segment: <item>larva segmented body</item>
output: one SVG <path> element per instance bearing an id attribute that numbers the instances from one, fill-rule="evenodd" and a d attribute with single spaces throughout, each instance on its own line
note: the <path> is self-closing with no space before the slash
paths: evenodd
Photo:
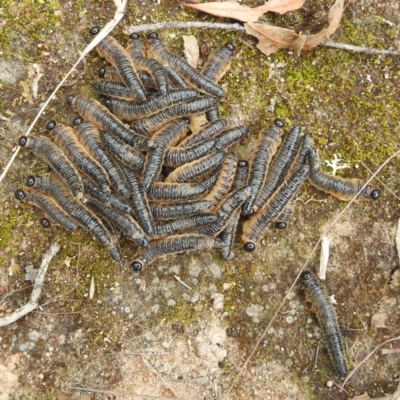
<path id="1" fill-rule="evenodd" d="M 310 169 L 308 165 L 305 165 L 297 171 L 285 182 L 283 182 L 266 203 L 243 224 L 243 233 L 242 238 L 245 243 L 244 248 L 247 251 L 253 251 L 256 243 L 267 226 L 271 222 L 281 213 L 286 206 L 289 200 L 292 198 L 308 175 Z"/>
<path id="2" fill-rule="evenodd" d="M 180 143 L 178 147 L 190 147 L 205 140 L 211 139 L 220 132 L 224 130 L 227 125 L 227 121 L 224 119 L 219 119 L 221 120 L 214 121 L 209 124 L 203 129 L 195 134 L 193 133 Z"/>
<path id="3" fill-rule="evenodd" d="M 101 68 L 99 71 L 99 77 L 105 80 L 117 82 L 121 82 L 121 79 L 117 71 L 112 67 L 109 67 L 105 68 Z M 156 86 L 153 80 L 147 73 L 139 71 L 137 71 L 137 74 L 142 83 L 146 89 L 155 90 Z M 125 83 L 124 86 L 126 87 Z M 146 93 L 147 95 L 147 90 Z"/>
<path id="4" fill-rule="evenodd" d="M 182 89 L 189 88 L 190 88 L 190 85 L 188 85 L 180 74 L 173 68 L 168 65 L 164 65 L 164 69 L 166 70 L 169 81 L 173 84 L 174 87 Z"/>
<path id="5" fill-rule="evenodd" d="M 27 183 L 27 186 L 31 186 L 36 188 L 51 196 L 59 204 L 61 208 L 74 218 L 97 238 L 99 242 L 107 248 L 112 258 L 116 261 L 120 260 L 120 255 L 117 238 L 113 236 L 98 217 L 80 202 L 73 198 L 69 193 L 68 189 L 57 179 L 51 176 L 45 176 L 41 177 L 30 177 Z"/>
<path id="6" fill-rule="evenodd" d="M 242 208 L 242 215 L 250 215 L 254 212 L 253 207 L 257 198 L 266 179 L 266 175 L 270 162 L 280 143 L 282 130 L 284 125 L 283 121 L 277 119 L 263 134 L 259 140 L 254 153 L 251 159 L 250 165 L 248 185 L 252 188 L 252 193 L 249 198 L 244 204 Z"/>
<path id="7" fill-rule="evenodd" d="M 105 102 L 110 111 L 119 118 L 127 121 L 131 121 L 150 116 L 160 112 L 167 108 L 179 103 L 193 99 L 199 96 L 200 93 L 194 89 L 175 89 L 164 95 L 156 95 L 140 103 L 114 99 L 110 99 Z"/>
<path id="8" fill-rule="evenodd" d="M 143 173 L 141 187 L 147 192 L 159 174 L 161 170 L 164 158 L 167 148 L 177 143 L 180 139 L 186 135 L 189 120 L 185 118 L 183 119 L 174 120 L 164 125 L 153 137 L 155 148 L 148 151 L 145 165 Z"/>
<path id="9" fill-rule="evenodd" d="M 154 219 L 165 220 L 183 217 L 191 216 L 209 210 L 213 204 L 211 202 L 203 200 L 196 200 L 196 201 L 180 203 L 164 204 L 163 203 L 159 204 L 150 205 L 150 209 Z"/>
<path id="10" fill-rule="evenodd" d="M 147 36 L 149 45 L 148 51 L 150 56 L 162 63 L 167 63 L 182 75 L 183 79 L 192 86 L 196 88 L 200 91 L 207 94 L 218 97 L 225 97 L 226 93 L 221 87 L 210 80 L 206 78 L 184 60 L 170 52 L 164 47 L 156 33 L 152 33 Z"/>
<path id="11" fill-rule="evenodd" d="M 51 121 L 46 126 L 53 134 L 54 141 L 63 151 L 72 163 L 95 181 L 102 191 L 110 193 L 111 189 L 111 183 L 108 177 L 107 173 L 103 164 L 99 164 L 87 151 L 80 141 L 71 127 Z"/>
<path id="12" fill-rule="evenodd" d="M 15 193 L 15 197 L 19 200 L 23 200 L 30 203 L 43 210 L 46 214 L 52 221 L 57 223 L 65 228 L 72 230 L 76 230 L 77 226 L 75 223 L 61 207 L 50 197 L 38 192 L 18 190 Z"/>
<path id="13" fill-rule="evenodd" d="M 219 167 L 226 155 L 226 153 L 222 152 L 218 152 L 216 153 L 210 154 L 203 157 L 190 163 L 181 166 L 177 168 L 171 173 L 168 176 L 165 180 L 165 182 L 174 183 L 185 183 L 193 180 L 206 174 L 207 172 Z"/>
<path id="14" fill-rule="evenodd" d="M 227 150 L 228 147 L 242 139 L 249 131 L 250 129 L 248 125 L 239 126 L 232 128 L 228 129 L 216 135 L 215 134 L 216 144 L 215 148 L 218 150 Z"/>
<path id="15" fill-rule="evenodd" d="M 218 106 L 215 106 L 215 107 L 207 111 L 206 111 L 205 115 L 208 122 L 213 122 L 221 119 L 221 115 L 219 111 Z"/>
<path id="16" fill-rule="evenodd" d="M 106 131 L 100 131 L 100 135 L 102 140 L 106 146 L 109 151 L 122 162 L 128 166 L 136 170 L 143 170 L 145 163 L 145 156 L 129 145 Z"/>
<path id="17" fill-rule="evenodd" d="M 197 215 L 180 218 L 162 222 L 155 224 L 155 236 L 163 237 L 167 235 L 174 234 L 196 228 L 215 223 L 218 218 L 216 215 L 208 214 L 199 214 Z"/>
<path id="18" fill-rule="evenodd" d="M 117 118 L 104 106 L 95 99 L 82 97 L 83 96 L 69 96 L 67 100 L 69 105 L 84 119 L 91 122 L 101 130 L 109 131 L 125 142 L 140 150 L 146 150 L 154 146 L 154 144 L 152 140 L 146 137 L 140 135 L 126 128 L 124 124 Z"/>
<path id="19" fill-rule="evenodd" d="M 86 205 L 96 211 L 104 217 L 105 217 L 108 223 L 112 225 L 125 235 L 142 247 L 147 247 L 149 243 L 145 234 L 139 225 L 130 215 L 126 214 L 122 214 L 98 201 L 92 198 L 88 198 Z"/>
<path id="20" fill-rule="evenodd" d="M 74 196 L 79 199 L 83 198 L 84 189 L 82 179 L 79 173 L 75 167 L 59 147 L 48 138 L 44 136 L 36 137 L 35 138 L 23 136 L 19 140 L 19 145 L 27 148 L 31 150 L 50 165 L 57 174 L 68 186 L 71 190 Z"/>
<path id="21" fill-rule="evenodd" d="M 342 200 L 349 201 L 354 198 L 364 185 L 364 182 L 355 178 L 346 179 L 323 172 L 320 168 L 320 161 L 316 151 L 313 147 L 308 153 L 308 157 L 310 164 L 310 174 L 309 179 L 312 185 L 318 189 L 329 193 Z M 378 189 L 374 189 L 368 184 L 357 197 L 358 199 L 365 198 L 370 198 L 374 200 L 378 199 L 380 196 L 380 192 Z"/>
<path id="22" fill-rule="evenodd" d="M 337 320 L 336 314 L 331 303 L 329 298 L 325 292 L 324 288 L 320 286 L 316 279 L 307 271 L 303 271 L 300 276 L 301 282 L 306 294 L 307 299 L 311 302 L 313 309 L 317 316 L 328 350 L 329 355 L 337 373 L 341 376 L 345 376 L 347 373 L 347 368 L 344 349 L 342 342 L 341 334 Z"/>
<path id="23" fill-rule="evenodd" d="M 227 43 L 222 47 L 212 52 L 209 56 L 201 71 L 204 76 L 214 82 L 218 82 L 225 74 L 229 70 L 231 65 L 231 61 L 235 47 L 232 43 Z"/>
<path id="24" fill-rule="evenodd" d="M 109 155 L 104 148 L 101 139 L 99 130 L 92 124 L 85 121 L 78 117 L 74 119 L 74 127 L 80 141 L 92 156 L 103 166 L 111 181 L 119 193 L 126 197 L 129 197 L 129 190 L 123 172 L 119 166 Z"/>
<path id="25" fill-rule="evenodd" d="M 144 266 L 157 258 L 162 256 L 186 251 L 197 250 L 208 250 L 221 248 L 222 244 L 219 240 L 211 236 L 203 235 L 188 234 L 184 235 L 176 235 L 150 242 L 150 245 L 145 250 L 138 253 L 131 264 L 134 271 L 141 271 Z"/>
<path id="26" fill-rule="evenodd" d="M 109 97 L 111 97 L 130 101 L 141 100 L 138 96 L 129 89 L 124 83 L 116 81 L 106 80 L 98 80 L 92 83 L 93 88 L 103 95 Z"/>
<path id="27" fill-rule="evenodd" d="M 177 104 L 167 108 L 160 112 L 142 119 L 131 126 L 131 129 L 139 134 L 147 135 L 151 135 L 172 119 L 186 117 L 195 114 L 203 113 L 215 105 L 215 99 L 211 97 L 203 96 L 202 97 L 196 98 L 180 104 Z"/>

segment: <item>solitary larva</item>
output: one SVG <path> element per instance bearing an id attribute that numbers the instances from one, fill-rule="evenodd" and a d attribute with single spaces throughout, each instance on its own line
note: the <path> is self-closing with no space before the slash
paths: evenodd
<path id="1" fill-rule="evenodd" d="M 347 373 L 347 368 L 342 341 L 341 334 L 337 320 L 336 314 L 331 303 L 329 298 L 325 292 L 324 288 L 320 286 L 316 279 L 311 274 L 309 271 L 303 271 L 300 276 L 301 282 L 306 294 L 307 299 L 311 302 L 313 310 L 316 314 L 326 343 L 331 360 L 337 372 L 341 376 L 345 376 Z"/>
<path id="2" fill-rule="evenodd" d="M 229 70 L 231 65 L 231 61 L 235 47 L 232 43 L 226 43 L 224 46 L 211 53 L 208 58 L 201 71 L 204 76 L 214 82 L 218 82 L 225 74 Z"/>
<path id="3" fill-rule="evenodd" d="M 165 220 L 183 217 L 191 216 L 209 210 L 213 204 L 211 202 L 203 200 L 196 200 L 191 202 L 177 203 L 165 204 L 165 203 L 150 205 L 150 209 L 154 219 Z"/>
<path id="4" fill-rule="evenodd" d="M 225 97 L 226 93 L 221 87 L 205 77 L 185 61 L 172 53 L 165 48 L 158 37 L 157 33 L 152 33 L 147 36 L 149 45 L 148 51 L 151 56 L 162 63 L 166 63 L 177 70 L 182 76 L 186 82 L 204 93 L 219 97 Z"/>
<path id="5" fill-rule="evenodd" d="M 82 179 L 79 173 L 75 167 L 60 148 L 48 138 L 44 136 L 36 137 L 30 137 L 22 136 L 19 140 L 19 145 L 27 148 L 31 150 L 49 164 L 57 174 L 69 187 L 76 198 L 81 199 L 84 193 L 84 189 Z"/>
<path id="6" fill-rule="evenodd" d="M 125 50 L 114 38 L 107 36 L 98 44 L 96 48 L 100 56 L 104 58 L 115 67 L 122 80 L 126 85 L 129 88 L 142 100 L 146 100 L 146 96 L 144 88 L 137 75 L 132 61 L 129 55 Z M 99 28 L 93 27 L 90 31 L 91 35 L 95 35 L 99 32 Z"/>
<path id="7" fill-rule="evenodd" d="M 263 134 L 259 140 L 254 153 L 251 159 L 249 173 L 249 178 L 247 184 L 251 187 L 252 192 L 248 200 L 243 204 L 242 211 L 242 215 L 249 215 L 254 212 L 253 207 L 264 183 L 265 183 L 267 170 L 268 170 L 269 164 L 279 145 L 281 140 L 281 135 L 284 124 L 282 120 L 276 119 L 273 124 Z"/>
<path id="8" fill-rule="evenodd" d="M 86 120 L 91 122 L 101 130 L 109 131 L 125 142 L 140 150 L 146 150 L 154 145 L 153 141 L 146 137 L 140 135 L 126 128 L 124 124 L 116 117 L 104 106 L 95 99 L 87 98 L 78 95 L 76 96 L 69 96 L 67 99 L 68 104 L 72 106 L 72 108 Z"/>
<path id="9" fill-rule="evenodd" d="M 301 169 L 296 172 L 285 182 L 283 182 L 266 203 L 243 224 L 243 233 L 242 238 L 245 243 L 244 245 L 244 249 L 249 252 L 254 251 L 256 243 L 267 226 L 271 222 L 279 215 L 286 206 L 288 202 L 297 191 L 308 175 L 310 169 L 308 165 L 304 165 Z"/>
<path id="10" fill-rule="evenodd" d="M 143 266 L 159 257 L 180 252 L 194 250 L 205 250 L 218 249 L 222 246 L 222 242 L 212 236 L 190 234 L 176 235 L 149 242 L 151 243 L 145 250 L 138 253 L 131 264 L 134 271 L 142 271 Z"/>
<path id="11" fill-rule="evenodd" d="M 315 149 L 313 147 L 308 154 L 310 165 L 310 174 L 309 179 L 312 185 L 321 190 L 331 194 L 342 200 L 349 201 L 354 198 L 364 185 L 365 182 L 355 178 L 346 179 L 323 172 L 320 168 L 320 162 L 319 157 Z M 370 198 L 374 200 L 378 199 L 380 196 L 380 192 L 378 189 L 374 189 L 368 184 L 357 197 L 358 199 L 365 198 Z"/>
<path id="12" fill-rule="evenodd" d="M 36 188 L 51 196 L 61 207 L 65 211 L 79 222 L 83 226 L 93 234 L 108 250 L 112 258 L 117 261 L 120 260 L 120 252 L 118 246 L 118 238 L 113 236 L 98 217 L 80 202 L 78 201 L 70 195 L 68 189 L 64 186 L 62 182 L 52 176 L 34 177 L 30 176 L 28 180 L 27 186 Z"/>
<path id="13" fill-rule="evenodd" d="M 227 122 L 224 118 L 210 123 L 204 128 L 196 133 L 193 133 L 180 143 L 178 147 L 190 147 L 205 140 L 211 139 L 217 134 L 225 129 Z"/>
<path id="14" fill-rule="evenodd" d="M 88 175 L 92 179 L 93 179 L 103 192 L 111 192 L 111 183 L 108 177 L 106 170 L 104 169 L 104 165 L 100 164 L 89 154 L 76 135 L 73 128 L 54 122 L 56 121 L 50 121 L 45 127 L 52 132 L 54 141 L 63 151 L 74 165 Z"/>
<path id="15" fill-rule="evenodd" d="M 106 80 L 97 80 L 92 83 L 92 86 L 101 94 L 108 97 L 112 97 L 120 99 L 133 101 L 138 100 L 142 101 L 138 96 L 127 87 L 124 83 L 116 81 Z"/>
<path id="16" fill-rule="evenodd" d="M 42 209 L 53 222 L 55 222 L 64 227 L 71 230 L 76 230 L 77 226 L 74 221 L 70 218 L 66 212 L 65 213 L 52 198 L 43 194 L 39 192 L 17 190 L 15 193 L 15 197 L 19 200 L 23 200 L 28 202 Z"/>

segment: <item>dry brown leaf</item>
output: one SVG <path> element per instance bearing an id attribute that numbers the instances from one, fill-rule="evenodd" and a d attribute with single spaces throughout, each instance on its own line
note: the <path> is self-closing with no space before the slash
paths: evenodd
<path id="1" fill-rule="evenodd" d="M 188 62 L 192 67 L 197 68 L 199 60 L 200 51 L 198 43 L 196 37 L 192 35 L 188 36 L 183 35 L 184 47 L 184 53 Z"/>
<path id="2" fill-rule="evenodd" d="M 264 54 L 268 55 L 273 53 L 282 48 L 292 48 L 298 56 L 303 48 L 309 50 L 314 48 L 335 32 L 339 25 L 343 10 L 344 4 L 344 0 L 337 0 L 330 10 L 328 16 L 329 25 L 316 34 L 308 35 L 297 33 L 292 30 L 277 27 L 269 25 L 259 24 L 250 22 L 244 24 L 247 33 L 256 37 L 260 42 L 256 45 Z"/>
<path id="3" fill-rule="evenodd" d="M 231 0 L 219 2 L 211 2 L 196 4 L 185 3 L 178 0 L 179 3 L 183 5 L 215 16 L 234 19 L 244 22 L 255 22 L 265 13 L 270 11 L 282 14 L 302 8 L 305 0 L 271 0 L 261 6 L 254 8 L 250 8 Z"/>

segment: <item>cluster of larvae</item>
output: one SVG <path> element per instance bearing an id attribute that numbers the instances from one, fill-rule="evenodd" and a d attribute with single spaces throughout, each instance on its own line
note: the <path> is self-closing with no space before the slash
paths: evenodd
<path id="1" fill-rule="evenodd" d="M 296 192 L 307 177 L 316 187 L 345 200 L 351 199 L 364 186 L 360 180 L 345 180 L 322 172 L 310 133 L 302 134 L 298 125 L 283 136 L 284 123 L 278 119 L 265 131 L 260 134 L 251 160 L 240 160 L 229 148 L 250 133 L 247 125 L 232 127 L 219 115 L 218 102 L 226 93 L 217 83 L 229 69 L 235 46 L 229 43 L 213 52 L 199 72 L 164 46 L 156 33 L 150 33 L 145 44 L 138 34 L 130 34 L 128 46 L 124 48 L 112 37 L 105 37 L 97 47 L 98 54 L 112 66 L 100 70 L 100 79 L 93 83 L 95 90 L 106 98 L 103 102 L 79 95 L 70 95 L 66 101 L 79 115 L 70 126 L 50 121 L 47 126 L 50 136 L 20 137 L 19 144 L 29 149 L 47 162 L 53 173 L 45 176 L 30 176 L 27 181 L 28 190 L 17 190 L 15 198 L 30 202 L 42 209 L 47 216 L 40 221 L 44 227 L 56 223 L 68 229 L 86 228 L 105 246 L 114 260 L 120 261 L 119 236 L 124 235 L 141 247 L 130 266 L 139 272 L 145 264 L 163 255 L 191 250 L 217 249 L 224 259 L 229 259 L 239 219 L 243 216 L 243 238 L 245 251 L 253 251 L 264 230 L 273 221 L 278 228 L 284 228 L 293 208 Z M 359 197 L 379 198 L 379 192 L 366 185 Z M 98 34 L 98 28 L 92 28 L 91 33 Z"/>

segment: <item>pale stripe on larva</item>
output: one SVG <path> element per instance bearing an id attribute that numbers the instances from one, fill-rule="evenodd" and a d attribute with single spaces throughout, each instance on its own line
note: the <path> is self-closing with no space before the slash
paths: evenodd
<path id="1" fill-rule="evenodd" d="M 165 220 L 176 218 L 185 217 L 191 216 L 209 210 L 213 204 L 209 201 L 201 200 L 196 200 L 194 201 L 188 201 L 180 203 L 159 203 L 150 205 L 150 209 L 154 219 Z"/>
<path id="2" fill-rule="evenodd" d="M 212 138 L 220 132 L 226 127 L 227 123 L 226 119 L 219 119 L 221 120 L 214 121 L 210 123 L 203 129 L 194 134 L 193 133 L 180 143 L 178 147 L 190 147 L 205 140 Z"/>
<path id="3" fill-rule="evenodd" d="M 225 74 L 229 70 L 231 65 L 231 61 L 235 47 L 232 43 L 226 43 L 225 45 L 218 49 L 214 51 L 210 54 L 201 71 L 204 76 L 214 82 L 218 82 Z"/>

